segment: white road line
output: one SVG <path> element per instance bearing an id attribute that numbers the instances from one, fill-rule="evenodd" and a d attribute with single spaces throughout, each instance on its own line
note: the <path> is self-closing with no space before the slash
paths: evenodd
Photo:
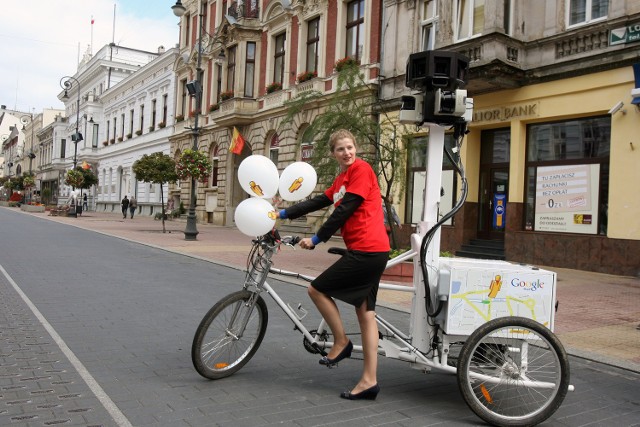
<path id="1" fill-rule="evenodd" d="M 0 269 L 2 273 L 28 306 L 54 340 L 61 350 L 71 363 L 94 394 L 111 416 L 118 426 L 123 427 L 132 427 L 131 423 L 115 404 L 72 351 L 38 309 L 5 270 L 1 264 Z"/>

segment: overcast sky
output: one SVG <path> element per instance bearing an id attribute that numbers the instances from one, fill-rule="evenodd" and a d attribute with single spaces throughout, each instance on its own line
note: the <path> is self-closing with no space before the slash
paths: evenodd
<path id="1" fill-rule="evenodd" d="M 61 89 L 60 80 L 63 76 L 74 75 L 77 70 L 78 59 L 85 53 L 93 40 L 92 48 L 93 54 L 113 40 L 117 45 L 154 52 L 161 45 L 168 49 L 178 43 L 178 18 L 170 11 L 176 0 L 13 0 L 11 6 L 4 4 L 4 10 L 0 17 L 0 103 L 10 109 L 39 113 L 45 108 L 63 108 L 63 103 L 56 98 Z M 115 34 L 114 30 L 114 4 L 115 8 Z M 92 15 L 95 22 L 91 26 Z"/>

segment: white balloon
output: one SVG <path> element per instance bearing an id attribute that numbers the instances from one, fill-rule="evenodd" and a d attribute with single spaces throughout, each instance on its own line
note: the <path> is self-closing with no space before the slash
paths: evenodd
<path id="1" fill-rule="evenodd" d="M 287 201 L 298 201 L 310 195 L 315 188 L 317 183 L 317 175 L 315 169 L 309 164 L 305 162 L 294 162 L 285 168 L 280 178 L 279 187 L 279 191 L 282 198 Z"/>
<path id="2" fill-rule="evenodd" d="M 250 236 L 260 236 L 269 232 L 274 227 L 276 219 L 273 215 L 274 209 L 271 204 L 262 198 L 252 197 L 241 202 L 236 208 L 234 217 L 236 225 L 243 234 Z"/>
<path id="3" fill-rule="evenodd" d="M 267 157 L 260 155 L 251 155 L 242 161 L 238 170 L 238 179 L 241 186 L 249 195 L 262 198 L 272 198 L 278 191 L 279 174 L 276 165 Z"/>

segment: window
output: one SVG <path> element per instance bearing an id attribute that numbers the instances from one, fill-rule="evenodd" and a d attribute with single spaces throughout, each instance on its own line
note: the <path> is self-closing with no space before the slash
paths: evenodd
<path id="1" fill-rule="evenodd" d="M 245 84 L 244 82 L 245 90 L 244 96 L 251 98 L 254 96 L 255 67 L 256 42 L 247 42 L 247 48 L 245 66 Z"/>
<path id="2" fill-rule="evenodd" d="M 168 95 L 166 94 L 164 95 L 163 96 L 163 100 L 162 109 L 163 107 L 162 114 L 162 123 L 166 125 L 167 123 L 168 100 Z"/>
<path id="3" fill-rule="evenodd" d="M 215 145 L 212 151 L 211 158 L 212 168 L 212 172 L 210 178 L 210 187 L 217 187 L 218 185 L 219 162 L 219 152 L 218 147 L 219 146 Z"/>
<path id="4" fill-rule="evenodd" d="M 125 133 L 125 115 L 123 112 L 121 115 L 121 137 L 123 137 L 124 139 Z"/>
<path id="5" fill-rule="evenodd" d="M 269 156 L 272 162 L 276 165 L 278 165 L 279 149 L 279 137 L 277 133 L 278 132 L 274 133 L 271 139 Z"/>
<path id="6" fill-rule="evenodd" d="M 527 144 L 525 226 L 526 230 L 592 234 L 606 234 L 609 178 L 609 158 L 611 123 L 611 118 L 608 116 L 551 123 L 529 125 L 527 131 Z"/>
<path id="7" fill-rule="evenodd" d="M 185 79 L 181 81 L 181 98 L 180 111 L 183 116 L 187 116 L 186 104 L 187 94 L 188 92 L 186 87 L 187 83 L 187 79 Z"/>
<path id="8" fill-rule="evenodd" d="M 156 112 L 157 106 L 157 100 L 155 99 L 153 100 L 152 101 L 152 110 L 150 127 L 154 128 L 156 124 L 156 120 L 157 110 Z"/>
<path id="9" fill-rule="evenodd" d="M 234 46 L 228 49 L 227 73 L 227 91 L 233 92 L 235 80 L 234 79 L 235 75 L 236 55 L 237 48 L 238 47 Z"/>
<path id="10" fill-rule="evenodd" d="M 140 108 L 140 124 L 139 129 L 141 133 L 143 132 L 144 124 L 144 105 L 141 105 Z"/>
<path id="11" fill-rule="evenodd" d="M 275 46 L 274 55 L 274 66 L 273 83 L 279 83 L 284 84 L 284 77 L 285 55 L 285 51 L 286 33 L 283 33 L 275 36 L 274 41 Z"/>
<path id="12" fill-rule="evenodd" d="M 306 69 L 303 71 L 312 72 L 318 72 L 318 58 L 320 35 L 319 36 L 320 18 L 316 18 L 309 21 L 307 27 L 306 57 Z"/>
<path id="13" fill-rule="evenodd" d="M 215 65 L 216 69 L 217 80 L 216 83 L 216 104 L 220 103 L 220 95 L 222 91 L 222 65 L 218 64 Z"/>
<path id="14" fill-rule="evenodd" d="M 364 34 L 364 19 L 365 5 L 364 0 L 356 0 L 347 4 L 346 42 L 345 56 L 354 58 L 360 60 L 363 52 Z"/>
<path id="15" fill-rule="evenodd" d="M 405 222 L 410 223 L 419 223 L 422 219 L 424 204 L 424 195 L 426 179 L 426 154 L 428 143 L 428 135 L 411 139 L 408 152 L 407 161 L 407 193 Z M 439 207 L 439 218 L 448 212 L 455 203 L 457 191 L 456 184 L 456 178 L 453 172 L 453 167 L 447 156 L 443 156 L 443 162 L 441 179 L 444 196 L 440 196 Z M 452 149 L 455 145 L 455 139 L 451 133 L 446 133 L 444 143 L 447 148 Z M 451 219 L 444 224 L 452 225 Z"/>
<path id="16" fill-rule="evenodd" d="M 99 124 L 95 123 L 93 124 L 92 135 L 92 146 L 93 148 L 97 148 L 98 146 L 99 128 Z"/>
<path id="17" fill-rule="evenodd" d="M 437 21 L 436 6 L 436 0 L 423 0 L 421 14 L 421 35 L 422 33 L 421 46 L 422 50 L 433 50 L 435 42 L 435 22 Z"/>
<path id="18" fill-rule="evenodd" d="M 61 159 L 65 159 L 66 155 L 66 139 L 62 138 L 61 141 L 61 146 L 60 157 Z"/>
<path id="19" fill-rule="evenodd" d="M 113 134 L 114 138 L 117 138 L 117 119 L 115 116 L 113 119 Z"/>
<path id="20" fill-rule="evenodd" d="M 185 14 L 184 17 L 185 28 L 184 35 L 184 45 L 188 47 L 190 44 L 190 26 L 191 18 L 190 14 Z"/>
<path id="21" fill-rule="evenodd" d="M 568 10 L 568 26 L 588 23 L 592 21 L 598 20 L 606 17 L 608 13 L 608 0 L 568 0 L 569 5 Z"/>
<path id="22" fill-rule="evenodd" d="M 458 40 L 466 39 L 481 33 L 484 27 L 484 20 L 485 0 L 457 0 L 457 12 L 456 31 Z"/>
<path id="23" fill-rule="evenodd" d="M 130 111 L 130 116 L 129 131 L 129 135 L 133 135 L 134 129 L 134 111 L 132 108 Z"/>
<path id="24" fill-rule="evenodd" d="M 110 138 L 110 122 L 111 121 L 107 120 L 106 127 L 106 139 L 107 143 L 109 142 Z"/>

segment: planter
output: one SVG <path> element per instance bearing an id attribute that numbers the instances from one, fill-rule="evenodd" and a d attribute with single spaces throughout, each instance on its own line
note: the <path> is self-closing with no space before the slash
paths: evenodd
<path id="1" fill-rule="evenodd" d="M 398 282 L 413 282 L 413 262 L 407 261 L 386 269 L 382 277 L 383 280 Z"/>
<path id="2" fill-rule="evenodd" d="M 43 205 L 39 206 L 35 205 L 31 205 L 23 204 L 20 207 L 22 211 L 29 212 L 45 212 L 45 206 Z"/>

